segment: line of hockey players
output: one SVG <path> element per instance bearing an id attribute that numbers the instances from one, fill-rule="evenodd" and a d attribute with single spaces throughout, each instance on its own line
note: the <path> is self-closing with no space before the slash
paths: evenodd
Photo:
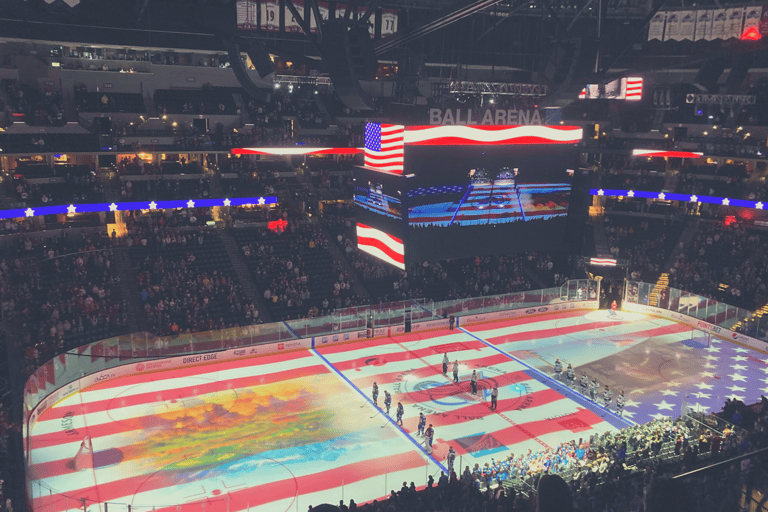
<path id="1" fill-rule="evenodd" d="M 425 446 L 428 453 L 432 453 L 432 448 L 434 437 L 434 429 L 432 425 L 426 426 L 426 416 L 420 412 L 417 434 L 424 438 Z M 401 427 L 403 427 L 404 406 L 398 401 L 396 411 L 396 423 Z M 392 403 L 392 395 L 386 390 L 384 390 L 384 408 L 389 416 Z M 372 400 L 375 406 L 379 407 L 378 402 L 379 388 L 375 381 L 372 387 Z"/>
<path id="2" fill-rule="evenodd" d="M 584 371 L 578 383 L 578 387 L 583 395 L 589 397 L 593 402 L 599 403 L 602 398 L 602 405 L 610 411 L 613 395 L 607 383 L 600 397 L 600 386 L 595 377 L 590 380 Z M 576 382 L 576 373 L 571 364 L 568 364 L 564 372 L 562 364 L 557 357 L 554 366 L 554 374 L 557 381 L 565 383 L 572 389 L 577 389 Z M 616 399 L 615 410 L 618 416 L 622 416 L 626 400 L 622 389 Z"/>

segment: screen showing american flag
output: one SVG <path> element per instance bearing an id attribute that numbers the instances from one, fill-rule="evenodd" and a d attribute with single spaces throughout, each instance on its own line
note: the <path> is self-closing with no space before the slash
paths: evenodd
<path id="1" fill-rule="evenodd" d="M 367 123 L 365 133 L 365 166 L 379 170 L 399 174 L 403 174 L 404 144 L 404 125 L 397 125 L 374 123 Z"/>

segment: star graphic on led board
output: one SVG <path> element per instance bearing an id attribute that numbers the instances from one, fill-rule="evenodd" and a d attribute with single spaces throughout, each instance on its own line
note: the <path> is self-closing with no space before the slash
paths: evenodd
<path id="1" fill-rule="evenodd" d="M 76 213 L 76 207 L 72 204 L 70 204 L 67 208 L 68 213 L 72 214 Z"/>
<path id="2" fill-rule="evenodd" d="M 27 210 L 25 210 L 26 217 L 33 217 L 34 215 L 34 210 L 30 208 L 27 208 Z"/>
<path id="3" fill-rule="evenodd" d="M 113 203 L 109 205 L 109 210 L 113 212 L 117 210 L 118 209 L 118 205 L 113 202 Z"/>
<path id="4" fill-rule="evenodd" d="M 154 210 L 157 209 L 157 203 L 154 201 L 153 201 L 149 203 L 149 208 L 150 210 Z"/>

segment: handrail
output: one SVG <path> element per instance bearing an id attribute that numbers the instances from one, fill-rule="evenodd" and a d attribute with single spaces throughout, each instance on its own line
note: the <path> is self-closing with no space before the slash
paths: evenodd
<path id="1" fill-rule="evenodd" d="M 768 448 L 765 448 L 740 455 L 727 460 L 718 462 L 714 464 L 702 467 L 673 477 L 674 480 L 686 478 L 707 472 L 723 466 L 730 465 L 741 460 L 765 453 L 768 453 Z"/>

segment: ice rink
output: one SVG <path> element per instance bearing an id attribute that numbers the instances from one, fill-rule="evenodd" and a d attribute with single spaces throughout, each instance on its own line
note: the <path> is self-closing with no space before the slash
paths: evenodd
<path id="1" fill-rule="evenodd" d="M 690 327 L 660 318 L 623 312 L 612 318 L 607 311 L 564 311 L 553 314 L 358 342 L 268 356 L 212 363 L 109 379 L 65 398 L 43 412 L 29 434 L 28 486 L 35 512 L 59 512 L 87 508 L 89 512 L 166 511 L 170 512 L 305 511 L 309 505 L 353 499 L 360 503 L 383 497 L 406 482 L 422 487 L 431 473 L 437 481 L 450 445 L 457 451 L 456 469 L 532 450 L 536 451 L 661 416 L 678 416 L 685 399 L 689 407 L 718 411 L 727 397 L 735 396 L 750 404 L 768 392 L 768 356 L 725 341 L 700 337 Z M 577 379 L 584 373 L 611 387 L 614 399 L 622 389 L 628 399 L 622 418 L 552 379 L 554 358 L 576 367 Z M 431 455 L 416 429 L 420 411 L 436 431 Z M 390 415 L 370 401 L 374 381 L 379 388 L 378 406 L 384 407 L 384 389 L 393 394 Z M 459 383 L 453 383 L 451 363 L 446 376 L 441 372 L 444 353 L 460 363 Z M 479 375 L 479 394 L 472 395 L 469 380 L 474 369 Z M 498 409 L 490 410 L 490 389 L 499 387 Z M 406 411 L 402 428 L 394 420 L 398 401 Z"/>

